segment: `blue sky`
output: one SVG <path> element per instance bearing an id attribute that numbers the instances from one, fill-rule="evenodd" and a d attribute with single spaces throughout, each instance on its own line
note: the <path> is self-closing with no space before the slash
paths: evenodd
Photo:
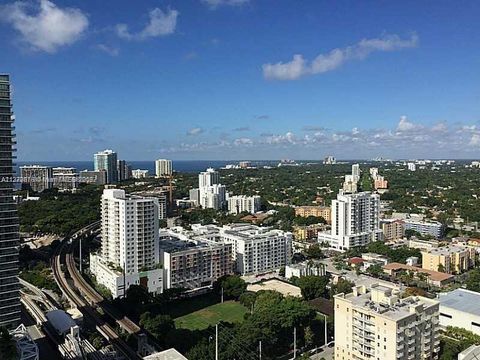
<path id="1" fill-rule="evenodd" d="M 96 151 L 112 147 L 126 160 L 149 160 L 160 157 L 176 159 L 320 159 L 329 154 L 342 158 L 394 157 L 480 158 L 480 26 L 478 21 L 479 1 L 399 2 L 369 1 L 222 0 L 138 1 L 85 1 L 7 1 L 0 8 L 0 71 L 12 74 L 19 160 L 89 160 Z"/>

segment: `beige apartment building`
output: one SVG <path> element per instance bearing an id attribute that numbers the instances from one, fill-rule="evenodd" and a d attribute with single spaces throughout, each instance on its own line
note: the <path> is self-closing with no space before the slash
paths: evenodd
<path id="1" fill-rule="evenodd" d="M 475 254 L 476 256 L 475 248 L 466 246 L 445 246 L 441 247 L 435 248 L 422 252 L 422 268 L 428 270 L 439 271 L 451 274 L 454 273 L 460 273 L 467 270 L 473 266 L 475 262 Z"/>
<path id="2" fill-rule="evenodd" d="M 295 208 L 295 214 L 296 216 L 305 217 L 312 216 L 319 217 L 323 217 L 329 225 L 331 222 L 331 209 L 330 207 L 318 206 L 300 206 Z"/>
<path id="3" fill-rule="evenodd" d="M 437 359 L 439 350 L 439 302 L 428 298 L 410 296 L 402 299 L 399 290 L 382 285 L 375 284 L 368 292 L 365 286 L 355 286 L 351 294 L 339 294 L 334 297 L 335 315 L 335 360 L 361 360 L 365 359 L 378 360 L 397 360 Z"/>
<path id="4" fill-rule="evenodd" d="M 405 225 L 403 221 L 399 220 L 382 220 L 381 223 L 381 227 L 383 231 L 385 241 L 389 241 L 403 239 L 403 238 L 405 234 Z"/>

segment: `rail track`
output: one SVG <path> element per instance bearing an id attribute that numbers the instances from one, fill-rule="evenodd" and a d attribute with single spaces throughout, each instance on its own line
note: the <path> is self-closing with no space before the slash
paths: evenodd
<path id="1" fill-rule="evenodd" d="M 92 321 L 101 335 L 105 337 L 114 347 L 128 359 L 137 360 L 142 359 L 123 339 L 119 337 L 114 328 L 104 321 L 99 313 L 95 309 L 91 307 L 90 303 L 77 293 L 74 289 L 68 282 L 62 270 L 62 264 L 65 263 L 67 256 L 63 253 L 69 246 L 68 242 L 64 241 L 56 250 L 51 260 L 51 265 L 55 279 L 62 292 L 66 297 L 78 310 L 82 312 L 84 316 Z M 80 230 L 71 237 L 75 239 L 98 226 L 98 223 L 94 223 Z M 69 261 L 71 267 L 72 266 L 73 255 Z M 67 262 L 67 268 L 69 266 Z"/>

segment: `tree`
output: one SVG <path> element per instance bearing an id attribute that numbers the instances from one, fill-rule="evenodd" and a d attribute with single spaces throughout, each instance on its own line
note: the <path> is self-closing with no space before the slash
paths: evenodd
<path id="1" fill-rule="evenodd" d="M 367 269 L 367 273 L 373 276 L 378 277 L 382 276 L 384 273 L 382 266 L 378 264 L 376 264 L 369 266 Z"/>
<path id="2" fill-rule="evenodd" d="M 438 266 L 438 272 L 445 272 L 445 267 L 444 265 L 440 263 Z"/>
<path id="3" fill-rule="evenodd" d="M 310 326 L 308 326 L 305 328 L 304 335 L 305 345 L 308 346 L 312 346 L 313 344 L 314 338 L 314 334 Z"/>
<path id="4" fill-rule="evenodd" d="M 255 292 L 251 292 L 247 291 L 242 294 L 241 295 L 239 298 L 240 303 L 246 307 L 246 308 L 251 309 L 253 306 L 256 300 L 257 295 Z"/>
<path id="5" fill-rule="evenodd" d="M 6 328 L 0 328 L 0 351 L 1 359 L 9 360 L 13 360 L 17 359 L 18 353 L 17 355 L 16 347 L 14 341 Z"/>
<path id="6" fill-rule="evenodd" d="M 140 325 L 142 326 L 149 332 L 158 340 L 160 341 L 170 332 L 175 329 L 175 325 L 173 319 L 168 315 L 162 315 L 162 314 L 154 316 L 149 312 L 145 312 L 140 317 Z"/>
<path id="7" fill-rule="evenodd" d="M 474 269 L 468 273 L 467 280 L 466 278 L 465 284 L 467 289 L 473 291 L 480 292 L 480 269 Z"/>
<path id="8" fill-rule="evenodd" d="M 214 341 L 208 342 L 207 340 L 203 340 L 190 349 L 186 355 L 186 357 L 190 360 L 211 360 L 215 359 L 215 348 Z"/>
<path id="9" fill-rule="evenodd" d="M 215 286 L 216 290 L 220 293 L 223 287 L 223 295 L 228 298 L 237 299 L 246 291 L 247 285 L 241 277 L 237 275 L 228 275 L 223 277 L 218 280 Z"/>
<path id="10" fill-rule="evenodd" d="M 416 237 L 420 237 L 421 235 L 420 233 L 412 229 L 406 229 L 405 232 L 405 237 L 406 235 L 407 239 L 409 239 L 414 236 Z"/>
<path id="11" fill-rule="evenodd" d="M 299 286 L 301 290 L 303 296 L 306 300 L 310 300 L 319 297 L 326 297 L 328 293 L 327 286 L 329 282 L 329 278 L 326 276 L 318 276 L 310 275 L 308 276 L 303 276 L 295 280 L 295 285 Z"/>
<path id="12" fill-rule="evenodd" d="M 353 291 L 352 290 L 352 289 L 355 284 L 354 283 L 342 278 L 340 278 L 331 288 L 330 294 L 331 296 L 342 293 L 347 294 Z"/>
<path id="13" fill-rule="evenodd" d="M 309 246 L 306 252 L 307 257 L 311 259 L 320 259 L 324 258 L 324 255 L 319 244 L 314 244 L 310 246 Z"/>

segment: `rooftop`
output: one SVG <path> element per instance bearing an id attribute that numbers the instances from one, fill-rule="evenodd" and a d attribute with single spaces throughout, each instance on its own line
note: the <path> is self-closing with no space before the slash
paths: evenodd
<path id="1" fill-rule="evenodd" d="M 480 313 L 480 293 L 460 288 L 447 293 L 440 293 L 438 299 L 441 305 L 447 307 L 452 308 L 456 310 L 461 311 L 478 316 Z"/>
<path id="2" fill-rule="evenodd" d="M 436 248 L 431 249 L 425 252 L 434 255 L 448 256 L 454 253 L 459 253 L 463 252 L 468 251 L 469 248 L 466 246 L 454 246 L 448 245 L 450 246 L 444 246 Z"/>
<path id="3" fill-rule="evenodd" d="M 401 299 L 399 290 L 382 285 L 372 285 L 371 289 L 368 293 L 365 286 L 358 286 L 354 288 L 352 293 L 335 295 L 335 298 L 342 298 L 350 302 L 353 306 L 366 312 L 375 313 L 389 319 L 398 320 L 408 317 L 429 307 L 437 305 L 437 301 L 421 297 L 412 296 Z"/>
<path id="4" fill-rule="evenodd" d="M 401 270 L 411 270 L 411 271 L 424 273 L 429 275 L 429 278 L 433 281 L 437 281 L 442 282 L 449 279 L 453 278 L 454 276 L 446 273 L 429 270 L 417 267 L 399 263 L 391 263 L 384 266 L 383 267 L 384 270 L 394 270 L 392 271 Z"/>
<path id="5" fill-rule="evenodd" d="M 283 281 L 276 279 L 271 279 L 259 283 L 253 284 L 248 285 L 247 289 L 248 291 L 257 292 L 263 290 L 273 290 L 278 292 L 285 296 L 302 297 L 301 293 L 301 289 L 298 287 Z"/>

